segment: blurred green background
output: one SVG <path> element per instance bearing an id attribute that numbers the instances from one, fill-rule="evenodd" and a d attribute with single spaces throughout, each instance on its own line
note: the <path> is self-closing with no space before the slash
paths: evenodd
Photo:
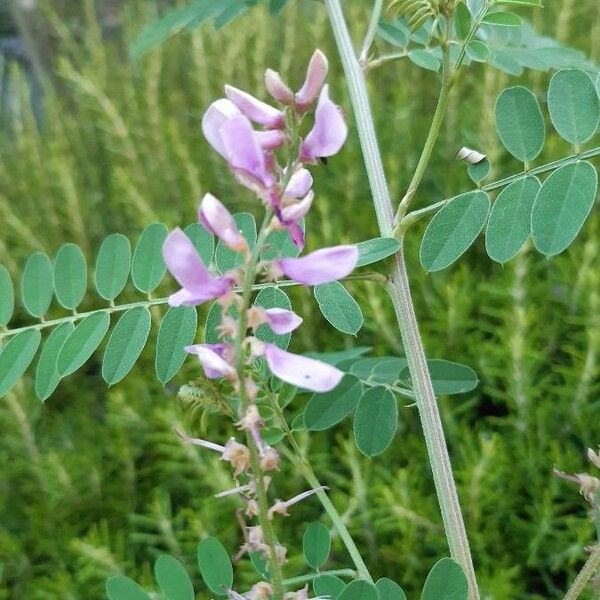
<path id="1" fill-rule="evenodd" d="M 177 37 L 133 65 L 126 50 L 141 28 L 169 4 L 143 0 L 44 0 L 15 2 L 0 5 L 3 57 L 0 67 L 0 260 L 17 279 L 26 255 L 39 248 L 53 255 L 64 241 L 77 242 L 92 260 L 104 235 L 118 230 L 135 241 L 146 224 L 159 219 L 171 227 L 192 223 L 199 198 L 208 190 L 238 209 L 256 211 L 252 198 L 235 185 L 222 159 L 210 150 L 199 132 L 202 112 L 228 82 L 261 95 L 264 68 L 273 67 L 298 85 L 313 48 L 320 47 L 330 56 L 332 96 L 348 111 L 352 135 L 344 150 L 316 173 L 317 200 L 307 223 L 309 247 L 374 238 L 377 232 L 348 97 L 323 7 L 315 1 L 292 0 L 277 20 L 260 7 L 219 32 L 210 25 Z M 550 261 L 526 249 L 504 268 L 489 261 L 480 241 L 458 265 L 436 275 L 425 275 L 416 256 L 422 227 L 409 235 L 409 261 L 416 307 L 429 356 L 470 364 L 482 381 L 474 394 L 439 399 L 483 596 L 493 600 L 559 598 L 585 559 L 584 547 L 594 542 L 594 527 L 577 489 L 551 477 L 552 466 L 575 472 L 586 471 L 585 449 L 600 444 L 600 325 L 599 216 L 596 210 L 571 250 Z M 151 343 L 128 378 L 109 390 L 101 380 L 97 356 L 78 374 L 67 379 L 43 406 L 36 399 L 27 376 L 0 404 L 0 599 L 102 599 L 105 577 L 122 572 L 152 589 L 151 566 L 159 552 L 169 551 L 188 564 L 196 576 L 194 549 L 201 535 L 217 534 L 233 555 L 241 541 L 233 499 L 215 500 L 214 493 L 230 486 L 228 470 L 211 456 L 182 446 L 171 432 L 174 424 L 221 441 L 231 435 L 231 427 L 209 413 L 204 420 L 177 398 L 177 387 L 199 374 L 192 360 L 165 390 L 155 381 Z M 433 562 L 447 552 L 416 410 L 401 407 L 398 436 L 383 456 L 369 460 L 357 454 L 349 420 L 331 431 L 299 437 L 376 576 L 388 576 L 402 584 L 413 599 Z M 549 74 L 528 72 L 516 79 L 480 64 L 469 69 L 451 99 L 446 126 L 417 202 L 430 203 L 472 187 L 454 154 L 463 144 L 479 148 L 491 158 L 495 174 L 510 174 L 520 167 L 500 149 L 492 126 L 495 96 L 505 86 L 521 80 L 544 97 Z M 370 72 L 369 86 L 392 193 L 399 198 L 415 165 L 436 99 L 437 76 L 402 60 Z M 355 340 L 333 331 L 320 316 L 308 290 L 293 291 L 294 307 L 307 319 L 291 346 L 298 351 L 337 349 L 368 344 L 376 355 L 403 354 L 386 294 L 372 284 L 356 283 L 350 288 L 364 308 L 366 324 Z M 584 52 L 600 63 L 600 4 L 595 0 L 549 0 L 544 10 L 524 11 L 538 31 Z M 317 501 L 306 501 L 276 527 L 288 547 L 287 577 L 302 573 L 301 546 L 303 524 L 323 516 Z M 285 464 L 272 489 L 277 497 L 286 498 L 305 488 L 303 480 Z M 344 2 L 357 44 L 366 26 L 369 1 Z M 550 136 L 543 157 L 548 160 L 571 153 L 565 142 Z M 336 540 L 329 568 L 350 566 L 342 545 Z M 236 575 L 240 590 L 254 582 L 251 567 L 243 560 Z M 12 326 L 27 320 L 20 312 Z M 91 293 L 88 307 L 98 306 Z"/>

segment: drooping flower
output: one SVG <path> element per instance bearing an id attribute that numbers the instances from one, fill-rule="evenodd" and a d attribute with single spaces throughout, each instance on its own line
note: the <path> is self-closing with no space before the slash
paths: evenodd
<path id="1" fill-rule="evenodd" d="M 224 205 L 212 194 L 206 194 L 202 199 L 199 210 L 199 220 L 203 227 L 212 234 L 216 235 L 231 249 L 238 252 L 245 252 L 248 248 L 248 242 L 240 232 L 234 218 Z"/>
<path id="2" fill-rule="evenodd" d="M 163 258 L 169 270 L 183 289 L 169 296 L 169 305 L 174 306 L 195 306 L 210 300 L 224 296 L 229 293 L 234 283 L 233 278 L 226 275 L 215 277 L 207 269 L 191 241 L 181 229 L 177 228 L 169 234 L 163 245 Z"/>
<path id="3" fill-rule="evenodd" d="M 290 178 L 289 182 L 284 191 L 284 196 L 295 198 L 304 198 L 309 192 L 313 183 L 313 179 L 311 174 L 306 168 L 297 169 Z"/>
<path id="4" fill-rule="evenodd" d="M 313 54 L 309 63 L 305 80 L 300 90 L 296 93 L 295 98 L 296 108 L 301 112 L 305 111 L 314 101 L 319 94 L 325 82 L 328 70 L 328 62 L 326 57 L 323 52 L 317 49 Z"/>
<path id="5" fill-rule="evenodd" d="M 304 256 L 296 258 L 283 258 L 273 261 L 273 268 L 294 281 L 307 285 L 316 285 L 338 280 L 348 275 L 355 268 L 358 258 L 358 251 L 355 245 L 342 245 L 318 250 Z"/>
<path id="6" fill-rule="evenodd" d="M 325 85 L 322 89 L 316 109 L 314 126 L 305 138 L 301 148 L 301 160 L 306 163 L 312 163 L 318 159 L 334 155 L 341 149 L 347 137 L 348 129 L 344 117 L 340 108 L 332 102 L 329 96 L 328 85 Z"/>
<path id="7" fill-rule="evenodd" d="M 264 356 L 271 372 L 283 381 L 295 386 L 317 392 L 325 392 L 335 388 L 344 376 L 342 371 L 326 363 L 310 358 L 291 353 L 283 350 L 274 344 L 264 343 Z"/>
<path id="8" fill-rule="evenodd" d="M 283 112 L 256 98 L 250 94 L 244 91 L 229 85 L 225 85 L 225 93 L 228 99 L 250 120 L 271 129 L 277 129 L 282 128 L 285 124 L 285 118 Z"/>
<path id="9" fill-rule="evenodd" d="M 236 370 L 226 359 L 226 354 L 228 350 L 228 345 L 223 343 L 217 344 L 197 344 L 184 347 L 185 352 L 196 355 L 205 372 L 206 377 L 212 379 L 222 377 L 232 379 L 236 377 Z"/>

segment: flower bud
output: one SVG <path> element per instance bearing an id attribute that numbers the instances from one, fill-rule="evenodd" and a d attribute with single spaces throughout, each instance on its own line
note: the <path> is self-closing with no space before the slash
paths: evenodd
<path id="1" fill-rule="evenodd" d="M 305 81 L 301 89 L 296 93 L 295 97 L 297 110 L 303 112 L 312 104 L 319 94 L 327 76 L 328 68 L 328 62 L 326 57 L 323 52 L 317 49 L 312 56 L 308 67 Z"/>
<path id="2" fill-rule="evenodd" d="M 285 105 L 292 105 L 294 102 L 294 95 L 291 89 L 283 81 L 279 73 L 271 69 L 267 69 L 265 73 L 265 86 L 270 95 L 277 101 Z"/>

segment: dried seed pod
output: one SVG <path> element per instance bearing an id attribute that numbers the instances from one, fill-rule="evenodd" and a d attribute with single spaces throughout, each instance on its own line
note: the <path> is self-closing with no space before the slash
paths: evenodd
<path id="1" fill-rule="evenodd" d="M 486 159 L 486 155 L 481 153 L 476 150 L 466 147 L 462 147 L 459 151 L 457 155 L 457 160 L 462 160 L 471 164 L 476 164 Z"/>

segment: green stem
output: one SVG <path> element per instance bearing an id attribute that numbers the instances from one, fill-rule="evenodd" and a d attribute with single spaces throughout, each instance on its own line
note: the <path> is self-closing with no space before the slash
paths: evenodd
<path id="1" fill-rule="evenodd" d="M 235 342 L 236 366 L 238 378 L 240 400 L 244 411 L 249 407 L 250 401 L 246 384 L 246 354 L 244 350 L 244 342 L 248 326 L 248 320 L 247 313 L 249 309 L 261 250 L 267 235 L 267 228 L 272 216 L 272 210 L 266 210 L 260 230 L 257 241 L 245 265 L 244 278 L 242 293 L 242 302 L 239 308 L 238 330 Z M 247 435 L 247 443 L 250 453 L 250 464 L 256 486 L 258 510 L 258 520 L 263 532 L 265 542 L 269 548 L 269 554 L 268 561 L 274 600 L 282 600 L 284 591 L 283 584 L 283 578 L 276 552 L 276 538 L 271 521 L 268 516 L 269 504 L 264 478 L 264 473 L 260 463 L 259 449 L 256 442 L 248 430 Z"/>
<path id="2" fill-rule="evenodd" d="M 593 577 L 600 568 L 600 545 L 596 545 L 593 549 L 591 554 L 576 578 L 571 587 L 565 596 L 563 600 L 576 600 L 582 594 L 591 578 Z"/>
<path id="3" fill-rule="evenodd" d="M 379 21 L 383 7 L 383 0 L 375 0 L 373 9 L 366 35 L 363 43 L 361 52 L 359 57 L 359 61 L 364 68 L 367 64 L 369 51 L 370 49 L 376 34 Z"/>
<path id="4" fill-rule="evenodd" d="M 319 576 L 324 575 L 346 577 L 356 577 L 356 572 L 351 569 L 339 569 L 335 570 L 320 571 L 284 580 L 283 582 L 285 586 L 293 586 L 312 581 Z"/>
<path id="5" fill-rule="evenodd" d="M 415 315 L 404 257 L 404 252 L 402 247 L 395 256 L 388 286 L 389 293 L 393 303 L 406 354 L 437 494 L 451 555 L 462 566 L 469 583 L 469 600 L 479 600 L 479 595 L 473 565 L 439 412 L 428 369 Z M 382 236 L 389 236 L 393 229 L 394 214 L 377 140 L 363 72 L 353 50 L 352 43 L 339 0 L 324 0 L 345 73 L 348 86 L 379 227 Z"/>
<path id="6" fill-rule="evenodd" d="M 416 167 L 407 190 L 398 207 L 394 223 L 399 223 L 405 215 L 414 196 L 419 187 L 428 165 L 439 136 L 446 112 L 453 80 L 451 70 L 449 47 L 448 43 L 451 30 L 451 19 L 449 14 L 446 18 L 446 29 L 441 43 L 443 52 L 442 69 L 442 79 L 440 91 L 428 134 Z"/>
<path id="7" fill-rule="evenodd" d="M 596 147 L 586 151 L 556 160 L 537 167 L 528 169 L 512 175 L 489 183 L 477 189 L 485 191 L 492 191 L 506 186 L 527 176 L 533 176 L 542 174 L 579 161 L 595 157 L 600 155 L 600 147 Z M 411 212 L 403 218 L 395 233 L 400 236 L 413 224 L 425 216 L 440 209 L 453 199 L 455 196 L 440 201 L 425 207 Z"/>
<path id="8" fill-rule="evenodd" d="M 373 580 L 366 565 L 361 556 L 360 552 L 350 534 L 339 513 L 322 487 L 309 462 L 305 457 L 286 421 L 283 412 L 276 399 L 271 397 L 271 405 L 275 414 L 278 418 L 281 426 L 292 449 L 293 453 L 291 457 L 295 464 L 301 471 L 308 484 L 314 489 L 318 490 L 316 494 L 323 507 L 327 513 L 345 546 L 353 562 L 360 577 L 372 583 Z"/>

